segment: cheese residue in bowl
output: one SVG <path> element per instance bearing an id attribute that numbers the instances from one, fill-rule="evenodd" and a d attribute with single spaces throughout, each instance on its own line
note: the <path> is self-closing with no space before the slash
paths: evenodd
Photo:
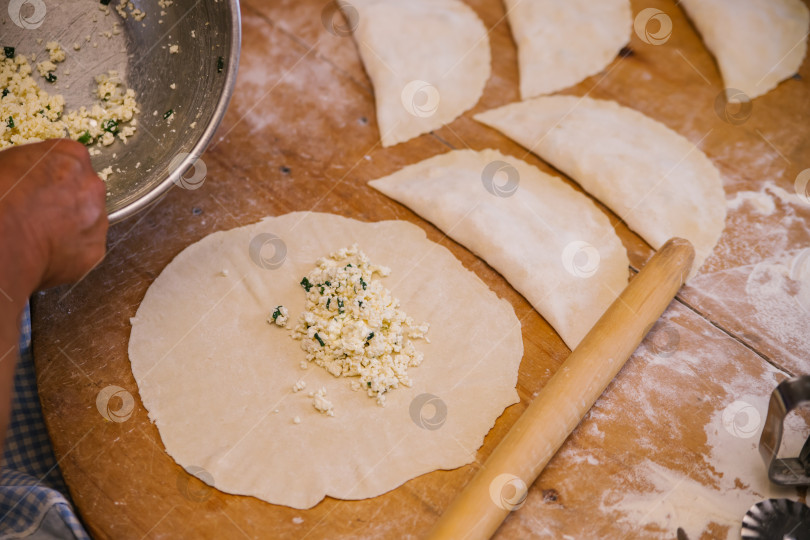
<path id="1" fill-rule="evenodd" d="M 378 278 L 389 275 L 390 269 L 372 264 L 356 244 L 348 248 L 343 248 L 316 262 L 316 267 L 299 282 L 306 292 L 306 305 L 292 334 L 294 339 L 300 340 L 308 361 L 324 368 L 335 377 L 359 377 L 351 386 L 356 390 L 363 389 L 381 405 L 385 405 L 385 393 L 402 385 L 411 387 L 412 381 L 407 368 L 419 366 L 424 354 L 416 350 L 413 340 L 426 339 L 429 324 L 417 324 L 401 309 L 400 304 Z"/>
<path id="2" fill-rule="evenodd" d="M 89 108 L 83 107 L 77 110 L 66 112 L 64 97 L 58 94 L 51 95 L 40 87 L 32 76 L 33 69 L 26 56 L 11 53 L 0 59 L 0 150 L 13 146 L 55 138 L 68 137 L 89 146 L 95 143 L 100 146 L 110 146 L 116 137 L 125 143 L 136 131 L 136 121 L 133 117 L 138 111 L 134 90 L 123 88 L 121 78 L 114 70 L 96 77 L 95 103 Z M 55 81 L 55 64 L 50 60 L 38 65 L 38 69 L 45 73 L 46 81 Z M 47 44 L 51 59 L 58 61 L 64 60 L 64 51 L 56 42 Z M 91 149 L 91 154 L 99 153 L 97 149 Z"/>

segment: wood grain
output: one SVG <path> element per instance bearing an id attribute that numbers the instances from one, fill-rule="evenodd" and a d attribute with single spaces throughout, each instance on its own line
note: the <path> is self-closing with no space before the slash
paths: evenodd
<path id="1" fill-rule="evenodd" d="M 408 210 L 367 187 L 367 181 L 452 148 L 497 148 L 559 176 L 563 175 L 505 138 L 471 119 L 472 114 L 518 99 L 516 55 L 500 1 L 469 1 L 491 31 L 493 74 L 477 107 L 441 130 L 385 150 L 380 147 L 372 91 L 351 38 L 332 35 L 322 25 L 323 0 L 244 1 L 244 32 L 242 64 L 232 105 L 204 159 L 209 173 L 203 186 L 196 191 L 171 190 L 160 204 L 110 230 L 108 258 L 79 284 L 38 294 L 33 303 L 35 356 L 43 411 L 61 468 L 88 529 L 96 538 L 354 538 L 422 537 L 568 355 L 568 349 L 543 319 L 490 267 Z M 130 320 L 150 283 L 176 254 L 205 235 L 294 210 L 333 212 L 363 220 L 403 219 L 417 224 L 512 305 L 522 323 L 525 352 L 517 383 L 522 402 L 504 411 L 471 466 L 427 474 L 375 499 L 351 502 L 328 499 L 305 512 L 214 491 L 183 471 L 167 454 L 138 397 L 126 354 Z M 731 210 L 725 233 L 700 277 L 683 291 L 531 489 L 524 506 L 510 515 L 497 533 L 498 538 L 561 537 L 673 538 L 681 519 L 703 519 L 708 509 L 698 498 L 671 522 L 649 521 L 685 487 L 716 492 L 732 481 L 730 493 L 744 504 L 762 497 L 755 445 L 756 438 L 716 440 L 725 433 L 719 414 L 737 400 L 753 403 L 763 416 L 771 388 L 789 373 L 810 372 L 810 359 L 801 334 L 810 335 L 810 325 L 785 328 L 746 293 L 754 268 L 778 256 L 793 256 L 810 244 L 810 206 L 785 201 L 765 190 L 775 209 L 765 214 L 746 202 Z M 805 60 L 798 80 L 789 80 L 755 102 L 750 118 L 740 125 L 727 124 L 715 112 L 715 99 L 723 88 L 714 61 L 679 8 L 671 0 L 633 2 L 634 11 L 657 6 L 673 19 L 674 30 L 666 45 L 650 46 L 633 36 L 629 54 L 566 93 L 614 99 L 668 125 L 700 146 L 720 169 L 728 197 L 772 185 L 792 193 L 795 175 L 810 165 L 809 62 Z M 96 395 L 108 385 L 117 385 L 135 395 L 136 409 L 125 423 L 107 422 L 96 409 Z M 653 254 L 649 246 L 610 213 L 635 269 Z M 729 527 L 714 523 L 696 534 L 703 539 L 722 536 Z M 744 511 L 731 504 L 728 511 L 740 519 Z"/>
<path id="2" fill-rule="evenodd" d="M 687 241 L 677 237 L 666 242 L 647 263 L 606 311 L 506 434 L 475 476 L 444 512 L 427 537 L 433 540 L 476 539 L 485 540 L 491 537 L 525 494 L 527 486 L 533 484 L 546 466 L 640 344 L 646 334 L 671 302 L 691 271 L 695 258 L 694 247 Z M 506 484 L 512 483 L 514 494 L 510 499 L 503 494 Z M 498 498 L 493 499 L 493 490 Z"/>

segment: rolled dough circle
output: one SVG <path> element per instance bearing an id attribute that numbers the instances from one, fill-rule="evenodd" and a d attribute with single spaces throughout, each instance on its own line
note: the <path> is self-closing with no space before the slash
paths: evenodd
<path id="1" fill-rule="evenodd" d="M 523 348 L 520 325 L 509 302 L 500 299 L 446 249 L 426 239 L 422 229 L 402 221 L 367 223 L 328 214 L 291 213 L 225 232 L 217 232 L 186 248 L 168 265 L 149 288 L 133 320 L 128 353 L 141 398 L 169 454 L 184 468 L 208 473 L 197 476 L 224 492 L 254 496 L 266 501 L 302 509 L 314 506 L 327 495 L 344 500 L 378 496 L 417 476 L 438 469 L 451 469 L 472 462 L 485 436 L 505 407 L 520 401 L 515 388 Z M 351 391 L 351 378 L 335 378 L 318 366 L 299 367 L 305 355 L 288 331 L 264 321 L 276 305 L 288 306 L 292 325 L 304 307 L 305 295 L 298 283 L 320 257 L 357 242 L 373 263 L 390 267 L 391 275 L 383 280 L 409 316 L 431 323 L 430 342 L 416 341 L 417 349 L 424 352 L 424 363 L 408 371 L 414 385 L 390 391 L 384 409 L 362 391 Z M 325 387 L 336 411 L 332 418 L 315 411 L 308 391 Z M 292 385 L 303 378 L 307 390 L 293 394 Z"/>

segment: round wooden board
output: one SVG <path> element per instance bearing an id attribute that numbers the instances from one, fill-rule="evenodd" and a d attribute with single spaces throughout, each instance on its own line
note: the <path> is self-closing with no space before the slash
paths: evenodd
<path id="1" fill-rule="evenodd" d="M 200 190 L 173 189 L 159 204 L 110 230 L 108 258 L 79 284 L 38 294 L 34 303 L 34 350 L 43 410 L 59 462 L 87 529 L 97 538 L 397 538 L 423 535 L 569 353 L 557 335 L 496 272 L 413 213 L 367 187 L 366 182 L 451 148 L 494 148 L 524 159 L 553 174 L 562 175 L 499 134 L 471 120 L 472 114 L 518 100 L 516 53 L 499 0 L 476 0 L 468 2 L 492 31 L 493 74 L 477 107 L 439 131 L 385 150 L 379 144 L 372 91 L 351 38 L 333 35 L 322 25 L 323 0 L 247 1 L 243 3 L 244 31 L 242 63 L 233 102 L 209 150 L 202 156 L 209 174 Z M 500 296 L 511 302 L 523 326 L 525 352 L 518 387 L 522 402 L 508 409 L 490 432 L 474 464 L 451 471 L 438 471 L 412 480 L 384 496 L 362 501 L 327 500 L 303 512 L 217 491 L 186 473 L 165 453 L 159 435 L 142 406 L 126 355 L 130 320 L 150 283 L 179 251 L 208 234 L 295 210 L 331 212 L 364 220 L 405 219 L 425 228 L 429 238 L 446 246 Z M 696 286 L 686 287 L 616 380 L 531 489 L 526 504 L 507 519 L 497 537 L 674 537 L 680 522 L 651 522 L 622 502 L 628 493 L 648 501 L 651 515 L 672 493 L 640 473 L 652 467 L 712 491 L 726 481 L 712 433 L 721 429 L 718 413 L 740 398 L 753 402 L 763 416 L 768 394 L 778 379 L 810 369 L 800 332 L 810 335 L 810 322 L 786 338 L 784 329 L 746 303 L 746 278 L 754 264 L 810 245 L 810 207 L 775 200 L 775 210 L 765 216 L 747 203 L 731 209 L 726 232 Z M 739 191 L 759 191 L 769 182 L 789 192 L 799 171 L 810 166 L 810 89 L 804 79 L 790 80 L 755 101 L 751 117 L 741 125 L 726 124 L 715 112 L 715 99 L 723 88 L 714 61 L 681 11 L 672 1 L 632 2 L 634 13 L 652 5 L 668 14 L 674 23 L 671 39 L 661 46 L 647 45 L 634 35 L 627 54 L 567 93 L 614 99 L 661 121 L 699 145 L 720 169 L 729 198 Z M 99 392 L 112 384 L 134 395 L 135 412 L 123 422 L 106 421 L 95 404 Z M 742 505 L 762 497 L 750 491 L 765 473 L 753 460 L 756 438 L 737 440 L 752 469 L 740 470 L 737 497 Z M 610 214 L 636 269 L 651 255 L 650 248 Z M 722 536 L 730 527 L 716 522 L 703 528 L 701 538 Z M 700 520 L 705 508 L 696 497 L 689 518 Z M 799 74 L 810 78 L 810 63 L 806 59 Z M 733 506 L 725 521 L 743 513 Z"/>

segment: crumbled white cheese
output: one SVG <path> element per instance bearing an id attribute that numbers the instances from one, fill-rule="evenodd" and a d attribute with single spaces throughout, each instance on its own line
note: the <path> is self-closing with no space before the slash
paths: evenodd
<path id="1" fill-rule="evenodd" d="M 169 53 L 171 54 L 175 54 L 179 53 L 179 45 L 175 44 L 176 45 L 170 45 L 169 49 Z"/>
<path id="2" fill-rule="evenodd" d="M 288 310 L 285 306 L 279 305 L 268 316 L 266 320 L 269 324 L 276 324 L 277 326 L 284 327 L 286 326 L 289 319 L 289 314 Z"/>
<path id="3" fill-rule="evenodd" d="M 146 15 L 146 13 L 136 8 L 131 0 L 120 0 L 118 4 L 115 8 L 119 15 L 124 19 L 126 19 L 128 15 L 126 10 L 128 9 L 134 20 L 141 21 Z"/>
<path id="4" fill-rule="evenodd" d="M 66 54 L 59 43 L 54 41 L 55 42 L 48 42 L 46 45 L 46 49 L 49 53 L 49 57 L 51 62 L 56 63 L 63 62 L 66 58 Z"/>
<path id="5" fill-rule="evenodd" d="M 103 181 L 107 181 L 109 176 L 113 173 L 112 167 L 109 167 L 109 166 L 104 169 L 98 173 L 98 175 Z"/>
<path id="6" fill-rule="evenodd" d="M 175 83 L 171 83 L 173 84 L 170 84 L 170 88 L 173 90 L 177 89 L 176 88 L 176 84 Z"/>
<path id="7" fill-rule="evenodd" d="M 227 277 L 229 274 L 229 270 L 227 269 L 223 269 L 219 271 L 219 276 L 223 277 Z M 140 164 L 140 162 L 138 162 L 135 167 L 136 169 L 139 168 Z"/>
<path id="8" fill-rule="evenodd" d="M 429 326 L 425 324 L 418 325 L 400 309 L 400 304 L 375 276 L 387 276 L 390 269 L 372 265 L 365 254 L 354 244 L 317 261 L 315 269 L 302 279 L 301 284 L 307 292 L 306 307 L 291 335 L 301 341 L 307 360 L 323 367 L 334 376 L 359 377 L 360 386 L 366 390 L 369 396 L 376 397 L 378 404 L 384 405 L 386 392 L 401 385 L 410 386 L 412 382 L 407 372 L 408 368 L 418 366 L 424 355 L 415 349 L 413 340 L 424 338 Z"/>
<path id="9" fill-rule="evenodd" d="M 308 369 L 309 365 L 309 364 L 306 360 L 302 360 L 299 364 L 299 367 L 303 370 L 304 370 Z"/>
<path id="10" fill-rule="evenodd" d="M 306 388 L 306 383 L 303 379 L 299 379 L 292 387 L 292 392 L 296 393 Z"/>
<path id="11" fill-rule="evenodd" d="M 326 398 L 327 391 L 326 391 L 325 387 L 321 387 L 321 388 L 318 392 L 314 394 L 312 403 L 314 408 L 318 411 L 329 416 L 334 416 L 334 408 L 332 402 Z"/>
<path id="12" fill-rule="evenodd" d="M 45 61 L 37 64 L 37 70 L 42 77 L 47 77 L 49 73 L 54 71 L 58 68 L 53 62 L 49 61 Z"/>
<path id="13" fill-rule="evenodd" d="M 296 424 L 300 424 L 301 422 L 301 420 L 299 416 L 295 416 L 293 419 L 293 423 Z"/>
<path id="14" fill-rule="evenodd" d="M 14 59 L 0 58 L 0 133 L 0 150 L 11 146 L 67 136 L 88 145 L 97 141 L 102 145 L 111 145 L 116 135 L 124 142 L 135 133 L 136 120 L 132 117 L 138 112 L 134 91 L 130 89 L 125 91 L 121 88 L 122 82 L 116 71 L 96 77 L 98 101 L 89 108 L 83 107 L 76 111 L 64 112 L 65 101 L 62 95 L 51 95 L 44 91 L 31 76 L 32 68 L 25 56 L 17 55 Z M 57 67 L 47 60 L 36 67 L 44 77 Z M 91 154 L 97 154 L 97 149 L 89 148 Z M 48 43 L 52 51 L 57 49 Z"/>

